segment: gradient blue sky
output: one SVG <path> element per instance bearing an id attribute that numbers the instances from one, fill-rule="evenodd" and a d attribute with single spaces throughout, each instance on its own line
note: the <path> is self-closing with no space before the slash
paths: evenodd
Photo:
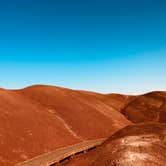
<path id="1" fill-rule="evenodd" d="M 0 87 L 13 89 L 20 88 L 33 84 L 47 84 L 79 89 L 83 89 L 107 93 L 113 92 L 122 93 L 135 94 L 155 90 L 166 90 L 166 0 L 69 0 L 0 0 Z"/>

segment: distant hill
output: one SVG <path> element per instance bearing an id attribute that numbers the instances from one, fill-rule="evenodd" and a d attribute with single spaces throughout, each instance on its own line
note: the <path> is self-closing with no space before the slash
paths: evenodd
<path id="1" fill-rule="evenodd" d="M 121 111 L 126 117 L 126 118 L 134 123 L 146 122 L 150 121 L 154 121 L 164 123 L 166 122 L 166 92 L 161 92 L 157 91 L 155 92 L 147 93 L 147 94 L 134 97 L 131 100 Z"/>

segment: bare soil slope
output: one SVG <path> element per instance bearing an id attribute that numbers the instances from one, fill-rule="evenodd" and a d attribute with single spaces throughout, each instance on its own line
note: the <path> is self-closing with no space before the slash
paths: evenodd
<path id="1" fill-rule="evenodd" d="M 84 92 L 76 91 L 68 89 L 55 87 L 51 86 L 33 86 L 28 88 L 27 88 L 20 91 L 23 95 L 47 108 L 49 112 L 63 120 L 77 136 L 83 139 L 92 139 L 97 138 L 106 137 L 113 133 L 123 126 L 130 123 L 124 116 L 118 113 L 116 109 L 113 108 L 104 101 L 104 98 L 108 98 L 103 95 L 90 92 Z"/>
<path id="2" fill-rule="evenodd" d="M 0 166 L 8 166 L 13 165 L 18 162 L 22 161 L 35 156 L 49 151 L 49 150 L 75 143 L 80 141 L 72 134 L 71 134 L 61 121 L 55 116 L 52 116 L 47 110 L 36 103 L 15 92 L 4 90 L 0 90 Z"/>
<path id="3" fill-rule="evenodd" d="M 96 166 L 106 166 L 108 165 L 113 166 L 117 165 L 130 166 L 128 165 L 135 166 L 141 166 L 139 165 L 148 166 L 164 166 L 166 162 L 166 124 L 159 124 L 156 123 L 152 124 L 144 124 L 129 126 L 119 131 L 105 142 L 102 147 L 100 151 L 99 156 L 91 165 Z"/>
<path id="4" fill-rule="evenodd" d="M 132 99 L 121 111 L 126 117 L 126 118 L 135 123 L 145 122 L 154 121 L 164 123 L 166 122 L 166 92 L 152 92 L 144 95 L 137 96 L 133 98 Z"/>
<path id="5" fill-rule="evenodd" d="M 166 161 L 166 124 L 154 123 L 145 123 L 147 124 L 130 125 L 119 131 L 112 136 L 102 145 L 96 149 L 93 150 L 87 153 L 76 157 L 68 162 L 61 164 L 64 166 L 102 166 L 130 166 L 141 166 L 139 165 L 148 166 L 164 166 Z"/>
<path id="6" fill-rule="evenodd" d="M 132 124 L 123 115 L 116 110 L 117 108 L 112 107 L 111 100 L 116 106 L 116 99 L 113 97 L 108 99 L 107 95 L 104 95 L 91 92 L 79 91 L 75 91 L 68 89 L 49 86 L 33 86 L 20 90 L 10 90 L 0 89 L 0 166 L 11 166 L 17 163 L 31 158 L 43 153 L 72 144 L 80 142 L 86 139 L 93 139 L 107 137 L 127 125 Z"/>

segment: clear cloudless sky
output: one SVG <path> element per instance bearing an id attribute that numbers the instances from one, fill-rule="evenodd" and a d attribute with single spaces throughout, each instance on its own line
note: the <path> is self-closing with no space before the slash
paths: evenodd
<path id="1" fill-rule="evenodd" d="M 25 87 L 34 84 L 47 84 L 77 89 L 83 89 L 106 93 L 114 92 L 119 93 L 138 94 L 154 90 L 166 90 L 166 0 L 0 0 L 0 87 L 12 89 Z"/>

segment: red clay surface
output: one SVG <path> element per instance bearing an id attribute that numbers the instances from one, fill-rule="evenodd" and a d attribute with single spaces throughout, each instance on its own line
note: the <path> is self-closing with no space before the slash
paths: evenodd
<path id="1" fill-rule="evenodd" d="M 0 89 L 0 166 L 11 166 L 17 163 L 27 160 L 44 153 L 55 150 L 58 148 L 63 147 L 77 143 L 87 139 L 95 139 L 109 136 L 127 125 L 132 124 L 119 112 L 119 109 L 124 107 L 124 103 L 127 102 L 127 96 L 114 97 L 110 95 L 104 95 L 91 92 L 81 91 L 75 91 L 68 89 L 49 86 L 33 86 L 20 90 L 10 90 Z M 118 101 L 120 97 L 122 101 Z"/>
<path id="2" fill-rule="evenodd" d="M 106 94 L 108 95 L 85 91 L 77 91 L 69 89 L 51 86 L 38 85 L 19 90 L 10 90 L 0 89 L 0 166 L 11 166 L 21 162 L 35 157 L 48 152 L 53 151 L 59 148 L 71 145 L 90 139 L 95 139 L 108 137 L 124 127 L 133 124 L 131 123 L 149 122 L 149 121 L 165 123 L 166 121 L 166 92 L 154 92 L 138 96 L 130 96 L 115 94 Z M 87 160 L 89 162 L 95 161 L 98 154 L 94 151 L 90 151 L 85 157 L 78 159 L 85 165 Z"/>
<path id="3" fill-rule="evenodd" d="M 118 166 L 165 166 L 166 160 L 166 124 L 156 123 L 145 123 L 147 124 L 130 125 L 119 131 L 112 136 L 102 145 L 96 149 L 93 150 L 85 154 L 77 156 L 71 160 L 60 165 L 63 166 Z"/>
<path id="4" fill-rule="evenodd" d="M 164 123 L 166 122 L 166 92 L 152 92 L 147 94 L 138 96 L 133 98 L 132 99 L 121 111 L 126 117 L 128 119 L 134 123 L 147 122 L 152 121 Z"/>

